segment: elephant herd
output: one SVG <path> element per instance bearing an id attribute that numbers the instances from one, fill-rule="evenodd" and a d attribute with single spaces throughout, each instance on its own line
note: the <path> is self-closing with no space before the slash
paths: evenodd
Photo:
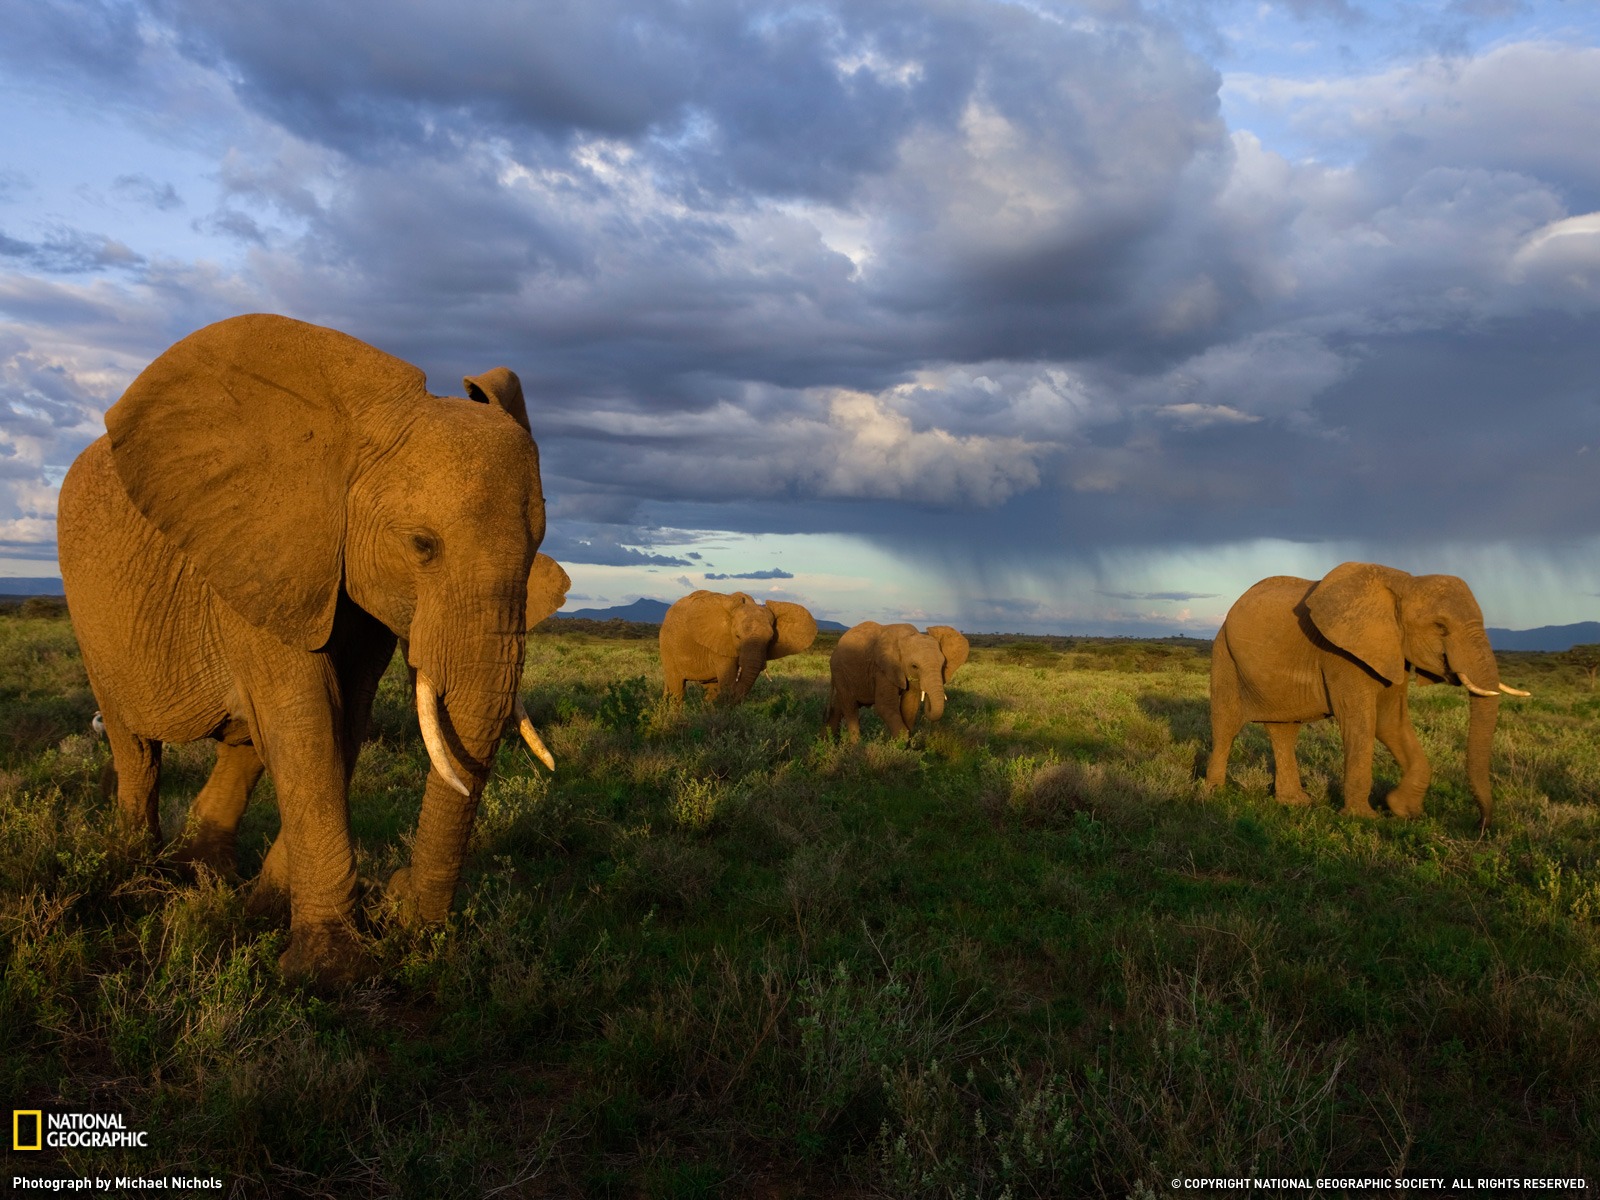
<path id="1" fill-rule="evenodd" d="M 701 683 L 709 700 L 742 701 L 768 660 L 798 653 L 810 647 L 818 633 L 815 619 L 801 604 L 773 600 L 760 604 L 743 591 L 730 595 L 700 590 L 675 602 L 664 616 L 660 639 L 665 695 L 682 700 L 687 682 Z M 859 708 L 871 705 L 892 735 L 909 735 L 924 707 L 930 721 L 942 717 L 947 683 L 969 656 L 968 640 L 953 627 L 939 625 L 920 632 L 911 624 L 884 625 L 866 620 L 842 634 L 830 660 L 830 699 L 826 723 L 833 733 L 843 724 L 850 738 L 859 737 Z"/>
<path id="2" fill-rule="evenodd" d="M 527 631 L 561 606 L 570 580 L 540 548 L 546 525 L 539 459 L 519 378 L 505 367 L 464 379 L 465 399 L 430 395 L 420 369 L 337 331 L 263 313 L 221 320 L 182 339 L 153 361 L 106 413 L 107 433 L 79 455 L 62 484 L 58 518 L 60 564 L 70 612 L 115 765 L 117 811 L 158 845 L 161 745 L 209 737 L 218 743 L 217 764 L 192 808 L 179 856 L 231 873 L 238 825 L 260 775 L 272 773 L 282 821 L 251 903 L 289 906 L 290 941 L 280 960 L 285 973 L 336 983 L 368 969 L 355 925 L 356 871 L 348 808 L 349 786 L 379 683 L 398 646 L 409 669 L 430 764 L 410 863 L 389 879 L 386 892 L 408 920 L 441 921 L 451 907 L 474 817 L 501 734 L 513 724 L 547 767 L 555 763 L 518 699 Z M 1217 637 L 1212 662 L 1213 747 L 1204 785 L 1222 784 L 1231 743 L 1247 720 L 1269 725 L 1281 802 L 1306 803 L 1293 753 L 1300 724 L 1332 715 L 1344 733 L 1346 809 L 1367 816 L 1374 737 L 1385 742 L 1403 769 L 1390 810 L 1418 815 L 1430 771 L 1407 714 L 1409 672 L 1472 692 L 1467 774 L 1485 826 L 1490 816 L 1489 747 L 1501 694 L 1527 695 L 1501 684 L 1477 604 L 1462 581 L 1352 562 L 1316 582 L 1278 577 L 1258 583 L 1234 605 Z M 670 607 L 659 634 L 665 694 L 681 698 L 689 682 L 726 703 L 743 699 L 768 660 L 808 649 L 817 623 L 802 605 L 698 590 Z M 859 708 L 871 705 L 892 735 L 942 715 L 947 683 L 968 657 L 968 641 L 952 627 L 863 622 L 841 635 L 832 656 L 827 728 L 859 737 Z"/>

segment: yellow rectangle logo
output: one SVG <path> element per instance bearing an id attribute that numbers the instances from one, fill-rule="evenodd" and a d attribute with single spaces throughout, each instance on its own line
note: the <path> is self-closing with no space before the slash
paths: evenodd
<path id="1" fill-rule="evenodd" d="M 42 1110 L 13 1110 L 13 1150 L 42 1150 Z"/>

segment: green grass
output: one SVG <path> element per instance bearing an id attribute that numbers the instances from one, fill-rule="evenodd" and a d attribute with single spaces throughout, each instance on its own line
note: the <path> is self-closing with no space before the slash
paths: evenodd
<path id="1" fill-rule="evenodd" d="M 1497 822 L 1481 840 L 1462 768 L 1466 701 L 1443 687 L 1414 693 L 1415 720 L 1436 770 L 1424 820 L 1357 823 L 1330 807 L 1340 748 L 1330 725 L 1308 729 L 1300 746 L 1311 809 L 1276 806 L 1265 734 L 1249 726 L 1235 749 L 1230 789 L 1202 800 L 1194 779 L 1209 737 L 1204 646 L 979 638 L 941 724 L 891 745 L 870 716 L 860 745 L 822 738 L 828 647 L 776 663 L 739 710 L 662 704 L 654 642 L 582 631 L 532 637 L 523 695 L 559 762 L 553 778 L 508 744 L 480 812 L 457 914 L 445 928 L 413 932 L 388 923 L 375 885 L 367 914 L 382 975 L 336 997 L 307 994 L 277 977 L 283 930 L 245 917 L 241 893 L 213 879 L 187 883 L 118 840 L 97 783 L 106 750 L 84 733 L 93 707 L 65 621 L 12 615 L 0 620 L 0 1090 L 7 1098 L 124 1111 L 156 1149 L 66 1153 L 61 1170 L 221 1173 L 236 1195 L 734 1197 L 738 1196 L 1031 1197 L 1165 1192 L 1173 1175 L 1585 1174 L 1600 1149 L 1600 705 L 1579 671 L 1543 656 L 1503 655 L 1507 678 L 1537 695 L 1505 706 L 1496 744 Z M 397 671 L 385 679 L 351 799 L 363 878 L 379 882 L 404 859 L 427 764 Z M 164 823 L 174 829 L 206 775 L 208 748 L 169 747 Z M 266 784 L 241 837 L 248 872 L 277 826 Z M 1395 764 L 1379 751 L 1379 787 L 1396 783 Z"/>

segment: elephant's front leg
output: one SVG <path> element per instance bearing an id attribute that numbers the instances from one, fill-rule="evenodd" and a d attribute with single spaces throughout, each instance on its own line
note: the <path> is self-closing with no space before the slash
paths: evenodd
<path id="1" fill-rule="evenodd" d="M 889 736 L 902 736 L 909 737 L 910 728 L 902 716 L 903 695 L 894 683 L 880 679 L 876 682 L 873 707 L 886 726 Z"/>
<path id="2" fill-rule="evenodd" d="M 736 685 L 739 677 L 740 663 L 736 658 L 729 658 L 719 663 L 717 678 L 714 683 L 707 685 L 706 693 L 708 702 L 723 696 L 737 696 Z"/>
<path id="3" fill-rule="evenodd" d="M 1394 756 L 1402 772 L 1401 780 L 1387 798 L 1389 810 L 1395 815 L 1410 818 L 1420 817 L 1423 812 L 1423 800 L 1431 778 L 1431 766 L 1410 721 L 1406 683 L 1393 685 L 1381 695 L 1377 715 L 1377 736 Z"/>
<path id="4" fill-rule="evenodd" d="M 310 976 L 327 985 L 346 982 L 369 973 L 371 967 L 354 927 L 355 857 L 349 824 L 346 773 L 347 750 L 342 744 L 344 716 L 332 664 L 321 654 L 287 654 L 280 643 L 275 649 L 242 647 L 232 664 L 249 701 L 247 716 L 255 745 L 272 775 L 277 793 L 282 827 L 278 843 L 288 845 L 286 871 L 290 904 L 290 945 L 279 958 L 286 976 Z"/>
<path id="5" fill-rule="evenodd" d="M 218 742 L 216 764 L 205 785 L 191 807 L 182 845 L 174 857 L 181 862 L 202 864 L 219 875 L 229 876 L 237 872 L 236 842 L 238 826 L 247 807 L 252 790 L 266 769 L 253 745 L 247 742 L 239 745 Z"/>
<path id="6" fill-rule="evenodd" d="M 1291 722 L 1272 722 L 1266 724 L 1271 743 L 1275 774 L 1274 795 L 1280 803 L 1295 806 L 1310 805 L 1310 799 L 1304 792 L 1296 755 L 1296 744 L 1302 724 Z"/>
<path id="7" fill-rule="evenodd" d="M 1353 703 L 1334 713 L 1340 727 L 1343 746 L 1344 770 L 1344 811 L 1350 815 L 1365 818 L 1378 815 L 1370 803 L 1374 746 L 1376 734 L 1376 706 L 1370 703 Z"/>

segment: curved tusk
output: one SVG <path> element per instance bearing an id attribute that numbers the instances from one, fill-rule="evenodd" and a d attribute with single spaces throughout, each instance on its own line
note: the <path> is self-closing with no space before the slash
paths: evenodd
<path id="1" fill-rule="evenodd" d="M 91 727 L 93 731 L 98 737 L 106 737 L 106 729 L 101 711 L 97 710 L 94 714 L 91 721 Z"/>
<path id="2" fill-rule="evenodd" d="M 1501 683 L 1499 686 L 1499 691 L 1507 695 L 1521 697 L 1530 697 L 1532 692 L 1513 688 Z"/>
<path id="3" fill-rule="evenodd" d="M 519 732 L 533 754 L 551 771 L 555 771 L 555 761 L 552 754 L 540 736 L 527 713 L 519 695 L 515 701 L 515 715 L 518 721 Z"/>
<path id="4" fill-rule="evenodd" d="M 445 782 L 464 796 L 470 796 L 470 789 L 460 778 L 452 766 L 439 720 L 437 691 L 429 679 L 419 671 L 416 678 L 416 695 L 418 716 L 422 734 L 433 769 Z"/>
<path id="5" fill-rule="evenodd" d="M 1482 688 L 1472 682 L 1468 676 L 1458 671 L 1457 676 L 1463 686 L 1473 695 L 1481 697 L 1498 697 L 1501 692 Z"/>

